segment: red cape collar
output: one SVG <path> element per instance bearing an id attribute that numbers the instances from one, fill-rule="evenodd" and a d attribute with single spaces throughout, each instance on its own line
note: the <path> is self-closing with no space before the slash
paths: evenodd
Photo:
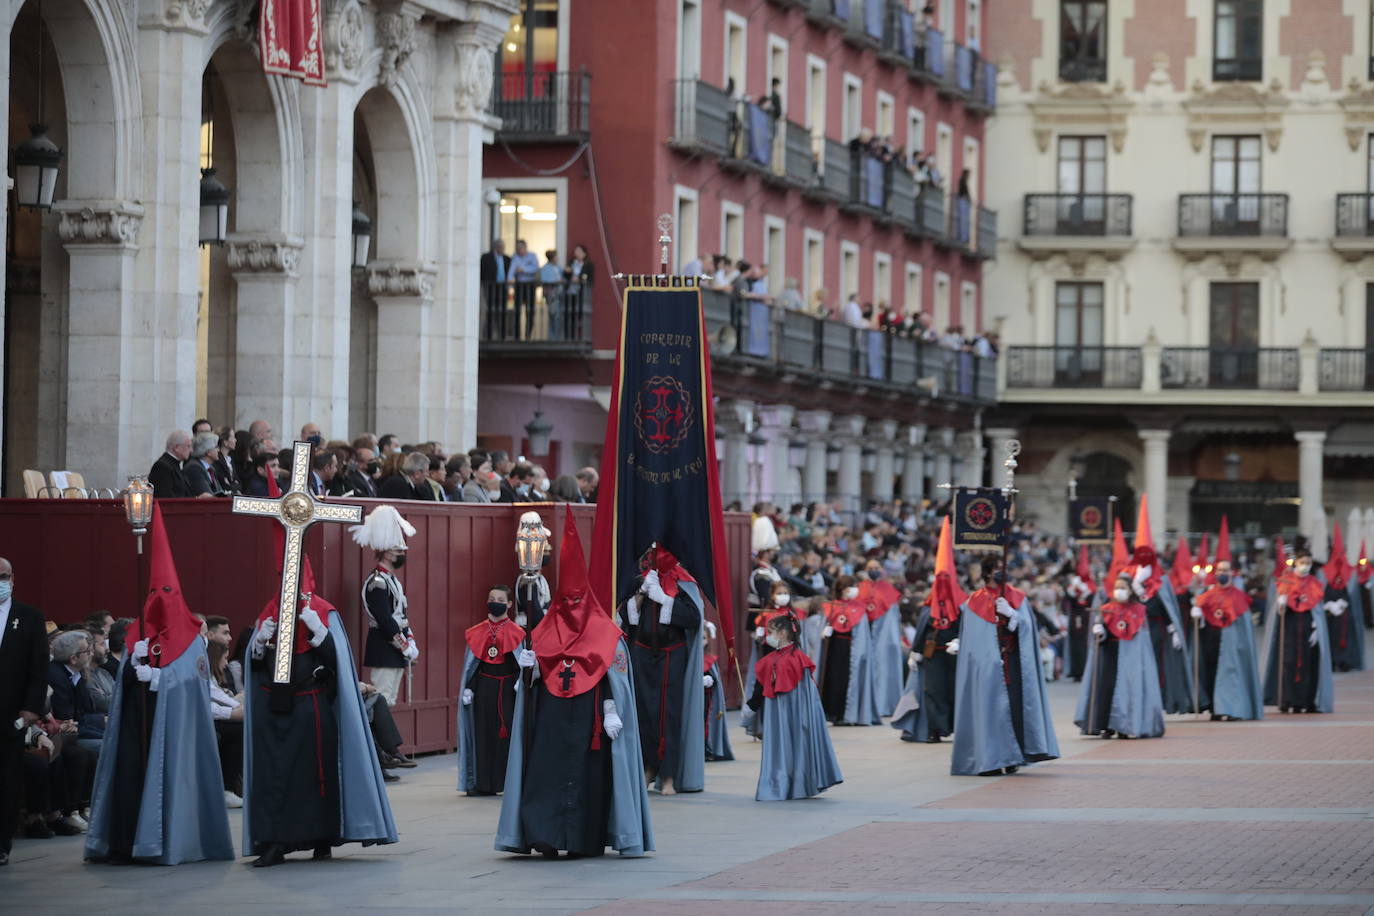
<path id="1" fill-rule="evenodd" d="M 1324 595 L 1324 586 L 1314 575 L 1299 578 L 1295 574 L 1288 581 L 1282 593 L 1287 609 L 1300 613 L 1308 612 L 1319 605 Z"/>
<path id="2" fill-rule="evenodd" d="M 1010 586 L 984 586 L 973 593 L 969 598 L 967 604 L 968 608 L 979 617 L 990 623 L 996 624 L 999 620 L 996 611 L 996 599 L 1003 596 L 1015 608 L 1019 608 L 1026 599 L 1025 594 Z"/>
<path id="3" fill-rule="evenodd" d="M 478 660 L 487 663 L 494 663 L 519 646 L 526 634 L 523 628 L 507 618 L 493 625 L 488 618 L 465 630 L 465 639 L 468 648 Z"/>
<path id="4" fill-rule="evenodd" d="M 1203 612 L 1203 620 L 1206 625 L 1221 629 L 1229 626 L 1249 610 L 1249 600 L 1244 592 L 1232 585 L 1223 586 L 1215 585 L 1202 594 L 1197 600 L 1196 604 Z"/>
<path id="5" fill-rule="evenodd" d="M 866 618 L 865 606 L 857 600 L 851 601 L 840 601 L 830 602 L 825 605 L 825 611 L 827 622 L 837 633 L 849 633 L 858 623 Z"/>
<path id="6" fill-rule="evenodd" d="M 869 620 L 875 622 L 883 616 L 900 598 L 900 593 L 897 588 L 885 580 L 866 580 L 859 585 L 858 601 L 864 605 Z"/>
<path id="7" fill-rule="evenodd" d="M 1151 564 L 1151 576 L 1142 584 L 1145 593 L 1144 600 L 1148 601 L 1154 598 L 1157 593 L 1161 583 L 1161 576 L 1159 570 L 1159 562 Z M 1121 569 L 1120 575 L 1133 579 L 1140 566 L 1133 562 Z"/>
<path id="8" fill-rule="evenodd" d="M 1134 638 L 1146 620 L 1146 612 L 1144 606 L 1135 602 L 1120 604 L 1112 600 L 1101 606 L 1103 625 L 1111 636 L 1120 640 L 1129 640 Z"/>
<path id="9" fill-rule="evenodd" d="M 794 644 L 766 655 L 755 664 L 755 675 L 757 682 L 761 684 L 765 698 L 772 698 L 795 689 L 810 670 L 814 669 L 815 663 Z"/>

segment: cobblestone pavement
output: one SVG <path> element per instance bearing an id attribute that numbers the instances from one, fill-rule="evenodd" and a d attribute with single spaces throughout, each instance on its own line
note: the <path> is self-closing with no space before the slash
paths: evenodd
<path id="1" fill-rule="evenodd" d="M 454 791 L 454 757 L 428 757 L 390 790 L 402 842 L 382 849 L 343 848 L 330 863 L 297 862 L 262 872 L 239 862 L 121 869 L 80 864 L 80 839 L 17 841 L 11 867 L 0 871 L 0 912 L 69 911 L 97 906 L 102 914 L 173 912 L 206 906 L 251 907 L 259 913 L 463 912 L 494 913 L 831 914 L 856 912 L 1009 914 L 1127 914 L 1178 911 L 1190 914 L 1374 914 L 1374 672 L 1336 675 L 1336 715 L 1274 716 L 1259 723 L 1214 723 L 1172 716 L 1163 740 L 1107 741 L 1079 737 L 1070 722 L 1077 684 L 1053 683 L 1049 693 L 1065 758 L 996 779 L 948 776 L 949 745 L 909 745 L 887 727 L 831 730 L 847 781 L 818 799 L 789 803 L 753 802 L 760 747 L 733 730 L 738 761 L 708 765 L 705 794 L 651 799 L 658 851 L 640 860 L 602 859 L 550 862 L 491 851 L 499 799 L 464 798 Z"/>

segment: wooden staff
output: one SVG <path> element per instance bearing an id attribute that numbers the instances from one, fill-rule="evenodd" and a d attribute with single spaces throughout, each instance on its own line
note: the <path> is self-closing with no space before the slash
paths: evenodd
<path id="1" fill-rule="evenodd" d="M 1098 734 L 1096 727 L 1096 694 L 1101 664 L 1103 641 L 1099 641 L 1099 636 L 1093 629 L 1102 619 L 1100 610 L 1096 610 L 1092 613 L 1089 634 L 1089 647 L 1093 654 L 1093 663 L 1090 673 L 1090 689 L 1089 712 L 1087 723 L 1089 734 Z"/>
<path id="2" fill-rule="evenodd" d="M 1201 715 L 1200 698 L 1200 635 L 1201 621 L 1194 617 L 1193 622 L 1194 639 L 1193 654 L 1193 697 L 1195 714 Z"/>
<path id="3" fill-rule="evenodd" d="M 1275 661 L 1276 695 L 1276 705 L 1281 709 L 1283 705 L 1284 666 L 1284 643 L 1285 629 L 1284 622 L 1285 601 L 1279 594 L 1274 616 L 1276 625 L 1279 629 L 1277 655 Z"/>

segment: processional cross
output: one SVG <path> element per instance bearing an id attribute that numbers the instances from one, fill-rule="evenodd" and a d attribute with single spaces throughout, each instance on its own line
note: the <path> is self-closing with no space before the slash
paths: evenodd
<path id="1" fill-rule="evenodd" d="M 279 604 L 280 613 L 276 637 L 273 682 L 277 684 L 289 683 L 296 622 L 304 533 L 316 521 L 361 523 L 362 507 L 352 505 L 325 504 L 315 499 L 307 490 L 312 444 L 297 440 L 293 445 L 291 476 L 287 491 L 278 499 L 238 496 L 233 497 L 232 513 L 274 518 L 283 526 L 285 531 Z"/>

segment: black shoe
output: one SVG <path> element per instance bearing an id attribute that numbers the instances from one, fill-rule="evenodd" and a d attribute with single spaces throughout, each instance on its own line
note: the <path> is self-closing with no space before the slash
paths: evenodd
<path id="1" fill-rule="evenodd" d="M 1288 705 L 1282 705 L 1278 707 L 1280 713 L 1288 713 L 1290 708 Z"/>
<path id="2" fill-rule="evenodd" d="M 25 825 L 24 834 L 28 839 L 46 839 L 54 837 L 54 832 L 43 821 L 39 820 Z"/>
<path id="3" fill-rule="evenodd" d="M 263 853 L 252 863 L 254 868 L 270 867 L 284 863 L 285 857 L 285 849 L 280 845 L 274 844 L 267 847 Z"/>
<path id="4" fill-rule="evenodd" d="M 81 835 L 82 831 L 74 825 L 68 824 L 61 820 L 50 823 L 47 825 L 52 833 L 61 836 L 74 836 Z"/>
<path id="5" fill-rule="evenodd" d="M 1019 768 L 1018 766 L 1009 766 L 1004 768 L 1003 772 L 1007 775 L 1011 775 L 1017 773 Z"/>
<path id="6" fill-rule="evenodd" d="M 413 768 L 417 766 L 416 761 L 403 755 L 402 753 L 398 752 L 390 755 L 392 759 L 394 767 L 405 768 Z"/>
<path id="7" fill-rule="evenodd" d="M 322 843 L 315 846 L 312 858 L 315 860 L 325 860 L 332 859 L 332 846 L 328 843 Z"/>
<path id="8" fill-rule="evenodd" d="M 933 744 L 937 743 L 941 743 L 941 739 L 939 735 L 929 735 L 925 741 L 925 743 L 929 743 Z"/>
<path id="9" fill-rule="evenodd" d="M 385 783 L 395 783 L 401 781 L 400 776 L 383 769 L 383 778 Z"/>
<path id="10" fill-rule="evenodd" d="M 545 843 L 534 844 L 532 848 L 541 854 L 545 859 L 554 859 L 558 858 L 559 852 L 555 847 Z"/>
<path id="11" fill-rule="evenodd" d="M 395 758 L 391 755 L 383 751 L 378 751 L 378 758 L 381 768 L 385 770 L 394 768 L 398 765 Z"/>
<path id="12" fill-rule="evenodd" d="M 9 854 L 7 853 L 0 852 L 0 867 L 8 866 L 9 861 Z"/>

